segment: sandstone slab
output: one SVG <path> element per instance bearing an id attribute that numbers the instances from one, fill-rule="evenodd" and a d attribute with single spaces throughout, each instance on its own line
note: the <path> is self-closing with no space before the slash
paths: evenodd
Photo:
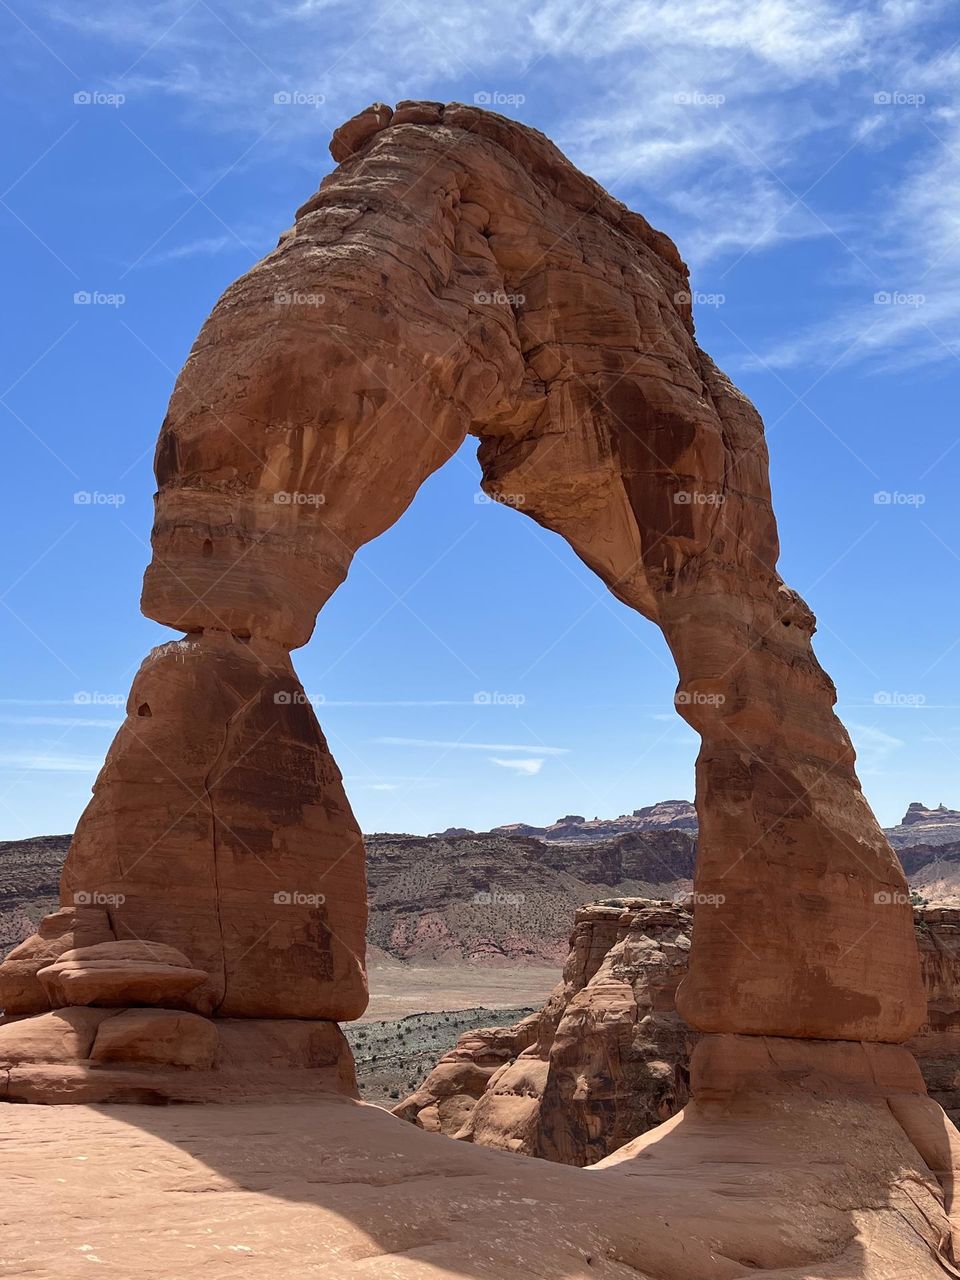
<path id="1" fill-rule="evenodd" d="M 111 1016 L 109 1011 L 83 1008 L 63 1008 L 34 1016 L 17 1019 L 0 1025 L 0 1070 L 24 1063 L 58 1063 L 75 1062 L 89 1057 L 99 1028 L 103 1021 Z"/>
<path id="2" fill-rule="evenodd" d="M 138 1004 L 161 1005 L 185 998 L 209 977 L 204 971 L 193 968 L 186 956 L 175 948 L 152 942 L 111 941 L 88 947 L 71 949 L 61 954 L 52 965 L 39 971 L 37 976 L 52 1003 L 58 1005 L 90 1005 L 120 1007 Z"/>
<path id="3" fill-rule="evenodd" d="M 100 1023 L 89 1057 L 97 1062 L 178 1067 L 209 1070 L 216 1059 L 219 1042 L 217 1027 L 214 1022 L 189 1012 L 156 1008 L 143 1009 L 125 1009 Z"/>
<path id="4" fill-rule="evenodd" d="M 307 1102 L 231 1107 L 7 1107 L 0 1170 L 6 1189 L 0 1251 L 10 1271 L 40 1280 L 82 1280 L 93 1272 L 149 1280 L 204 1274 L 274 1280 L 277 1275 L 396 1280 L 639 1280 L 943 1280 L 952 1273 L 943 1248 L 950 1228 L 939 1183 L 886 1105 L 864 1099 L 744 1100 L 728 1110 L 693 1108 L 648 1137 L 645 1149 L 609 1167 L 583 1170 L 446 1141 L 401 1123 L 380 1109 L 328 1097 Z"/>
<path id="5" fill-rule="evenodd" d="M 107 910 L 86 906 L 65 906 L 41 920 L 37 932 L 12 949 L 0 966 L 0 1006 L 7 1014 L 34 1013 L 51 1009 L 50 998 L 36 974 L 70 949 L 94 945 L 114 939 Z"/>

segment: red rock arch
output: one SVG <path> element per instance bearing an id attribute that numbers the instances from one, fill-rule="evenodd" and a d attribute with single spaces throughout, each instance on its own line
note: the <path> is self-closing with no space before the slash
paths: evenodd
<path id="1" fill-rule="evenodd" d="M 158 445 L 156 525 L 141 607 L 148 616 L 188 635 L 148 657 L 66 864 L 64 897 L 90 890 L 124 897 L 113 920 L 135 935 L 173 943 L 212 974 L 209 1005 L 228 1016 L 352 1017 L 364 1006 L 362 844 L 335 766 L 288 658 L 311 634 L 318 611 L 346 576 L 355 550 L 399 518 L 423 481 L 472 434 L 479 438 L 485 488 L 563 536 L 617 597 L 661 626 L 679 668 L 677 709 L 703 739 L 696 772 L 700 836 L 696 939 L 680 1010 L 701 1031 L 901 1042 L 922 1022 L 923 1001 L 904 877 L 860 791 L 849 738 L 832 710 L 836 693 L 812 651 L 813 614 L 776 574 L 778 546 L 760 415 L 695 344 L 687 272 L 671 242 L 577 171 L 540 133 L 469 106 L 405 103 L 371 108 L 337 131 L 332 149 L 341 166 L 325 179 L 274 251 L 226 292 L 207 321 L 177 382 Z M 273 901 L 277 894 L 325 897 L 324 903 Z"/>

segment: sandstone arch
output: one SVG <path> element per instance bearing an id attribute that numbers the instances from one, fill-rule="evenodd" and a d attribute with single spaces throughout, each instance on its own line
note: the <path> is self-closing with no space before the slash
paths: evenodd
<path id="1" fill-rule="evenodd" d="M 485 488 L 564 537 L 617 597 L 661 626 L 679 668 L 677 710 L 702 736 L 696 783 L 701 829 L 697 890 L 703 896 L 691 969 L 679 999 L 684 1017 L 700 1031 L 900 1043 L 923 1021 L 923 1001 L 905 880 L 857 784 L 851 743 L 833 711 L 834 687 L 812 654 L 813 614 L 776 574 L 778 547 L 760 416 L 695 343 L 686 270 L 672 243 L 586 178 L 537 132 L 468 106 L 404 103 L 370 108 L 336 133 L 332 149 L 341 164 L 302 208 L 274 252 L 228 289 L 206 323 L 177 382 L 158 444 L 156 518 L 141 607 L 148 616 L 187 635 L 149 655 L 70 852 L 62 891 L 125 899 L 109 909 L 120 930 L 175 945 L 211 975 L 200 1003 L 225 1017 L 346 1018 L 362 1011 L 364 903 L 361 838 L 313 711 L 305 702 L 288 655 L 310 637 L 318 611 L 347 574 L 355 549 L 390 526 L 469 433 L 478 437 Z M 282 902 L 283 893 L 326 901 Z"/>

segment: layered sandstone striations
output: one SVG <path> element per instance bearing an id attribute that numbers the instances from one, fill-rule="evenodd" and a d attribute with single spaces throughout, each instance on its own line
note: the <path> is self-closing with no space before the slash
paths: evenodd
<path id="1" fill-rule="evenodd" d="M 960 1123 L 960 909 L 927 907 L 917 910 L 917 931 L 922 971 L 927 997 L 927 1017 L 924 1025 L 908 1045 L 917 1057 L 931 1096 L 936 1099 L 955 1123 Z"/>

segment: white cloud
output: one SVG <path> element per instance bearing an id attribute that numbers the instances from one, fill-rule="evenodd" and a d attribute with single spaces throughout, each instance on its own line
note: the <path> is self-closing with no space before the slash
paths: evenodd
<path id="1" fill-rule="evenodd" d="M 847 722 L 847 726 L 857 753 L 857 771 L 861 778 L 880 775 L 892 754 L 905 745 L 903 741 L 873 726 Z"/>
<path id="2" fill-rule="evenodd" d="M 531 776 L 539 773 L 544 763 L 544 758 L 519 758 L 507 759 L 491 757 L 490 762 L 496 765 L 513 771 L 522 776 Z"/>
<path id="3" fill-rule="evenodd" d="M 888 368 L 947 359 L 960 350 L 960 49 L 939 50 L 933 24 L 951 9 L 945 0 L 794 0 L 686 0 L 610 0 L 592 7 L 579 0 L 452 0 L 442 7 L 429 0 L 297 0 L 269 8 L 243 0 L 222 11 L 186 0 L 163 0 L 139 13 L 124 0 L 105 0 L 93 10 L 62 4 L 54 20 L 118 52 L 112 86 L 134 97 L 162 94 L 201 129 L 240 133 L 242 165 L 256 164 L 285 148 L 311 167 L 334 127 L 373 98 L 466 97 L 482 89 L 526 95 L 521 116 L 545 126 L 574 160 L 671 234 L 698 273 L 708 267 L 735 280 L 737 258 L 812 237 L 835 241 L 837 305 L 804 330 L 773 341 L 758 357 L 773 369 L 863 360 Z M 838 192 L 833 180 L 860 150 L 884 158 L 885 189 Z M 878 289 L 916 291 L 926 280 L 927 308 L 875 317 L 870 299 Z M 229 251 L 228 237 L 217 234 L 160 252 L 155 261 Z M 929 109 L 874 105 L 879 91 L 927 94 Z M 274 93 L 294 89 L 323 98 L 316 107 L 275 104 Z M 861 274 L 852 282 L 839 279 L 851 264 Z"/>
<path id="4" fill-rule="evenodd" d="M 23 751 L 12 753 L 0 753 L 0 771 L 87 773 L 95 773 L 100 769 L 103 763 L 102 759 L 81 756 L 45 754 L 38 752 Z"/>
<path id="5" fill-rule="evenodd" d="M 100 720 L 89 718 L 63 717 L 36 715 L 38 716 L 0 716 L 0 723 L 21 726 L 33 726 L 37 725 L 67 727 L 95 728 L 108 730 L 112 732 L 118 728 L 123 721 L 117 720 Z"/>
<path id="6" fill-rule="evenodd" d="M 142 261 L 147 265 L 154 265 L 196 257 L 214 256 L 228 252 L 237 252 L 248 254 L 247 246 L 236 236 L 229 233 L 220 236 L 202 237 L 191 241 L 187 241 L 150 255 Z"/>
<path id="7" fill-rule="evenodd" d="M 453 750 L 511 751 L 539 752 L 545 755 L 557 755 L 566 754 L 570 749 L 536 744 L 477 743 L 471 742 L 418 739 L 399 737 L 382 737 L 374 740 L 380 744 L 385 745 Z"/>

